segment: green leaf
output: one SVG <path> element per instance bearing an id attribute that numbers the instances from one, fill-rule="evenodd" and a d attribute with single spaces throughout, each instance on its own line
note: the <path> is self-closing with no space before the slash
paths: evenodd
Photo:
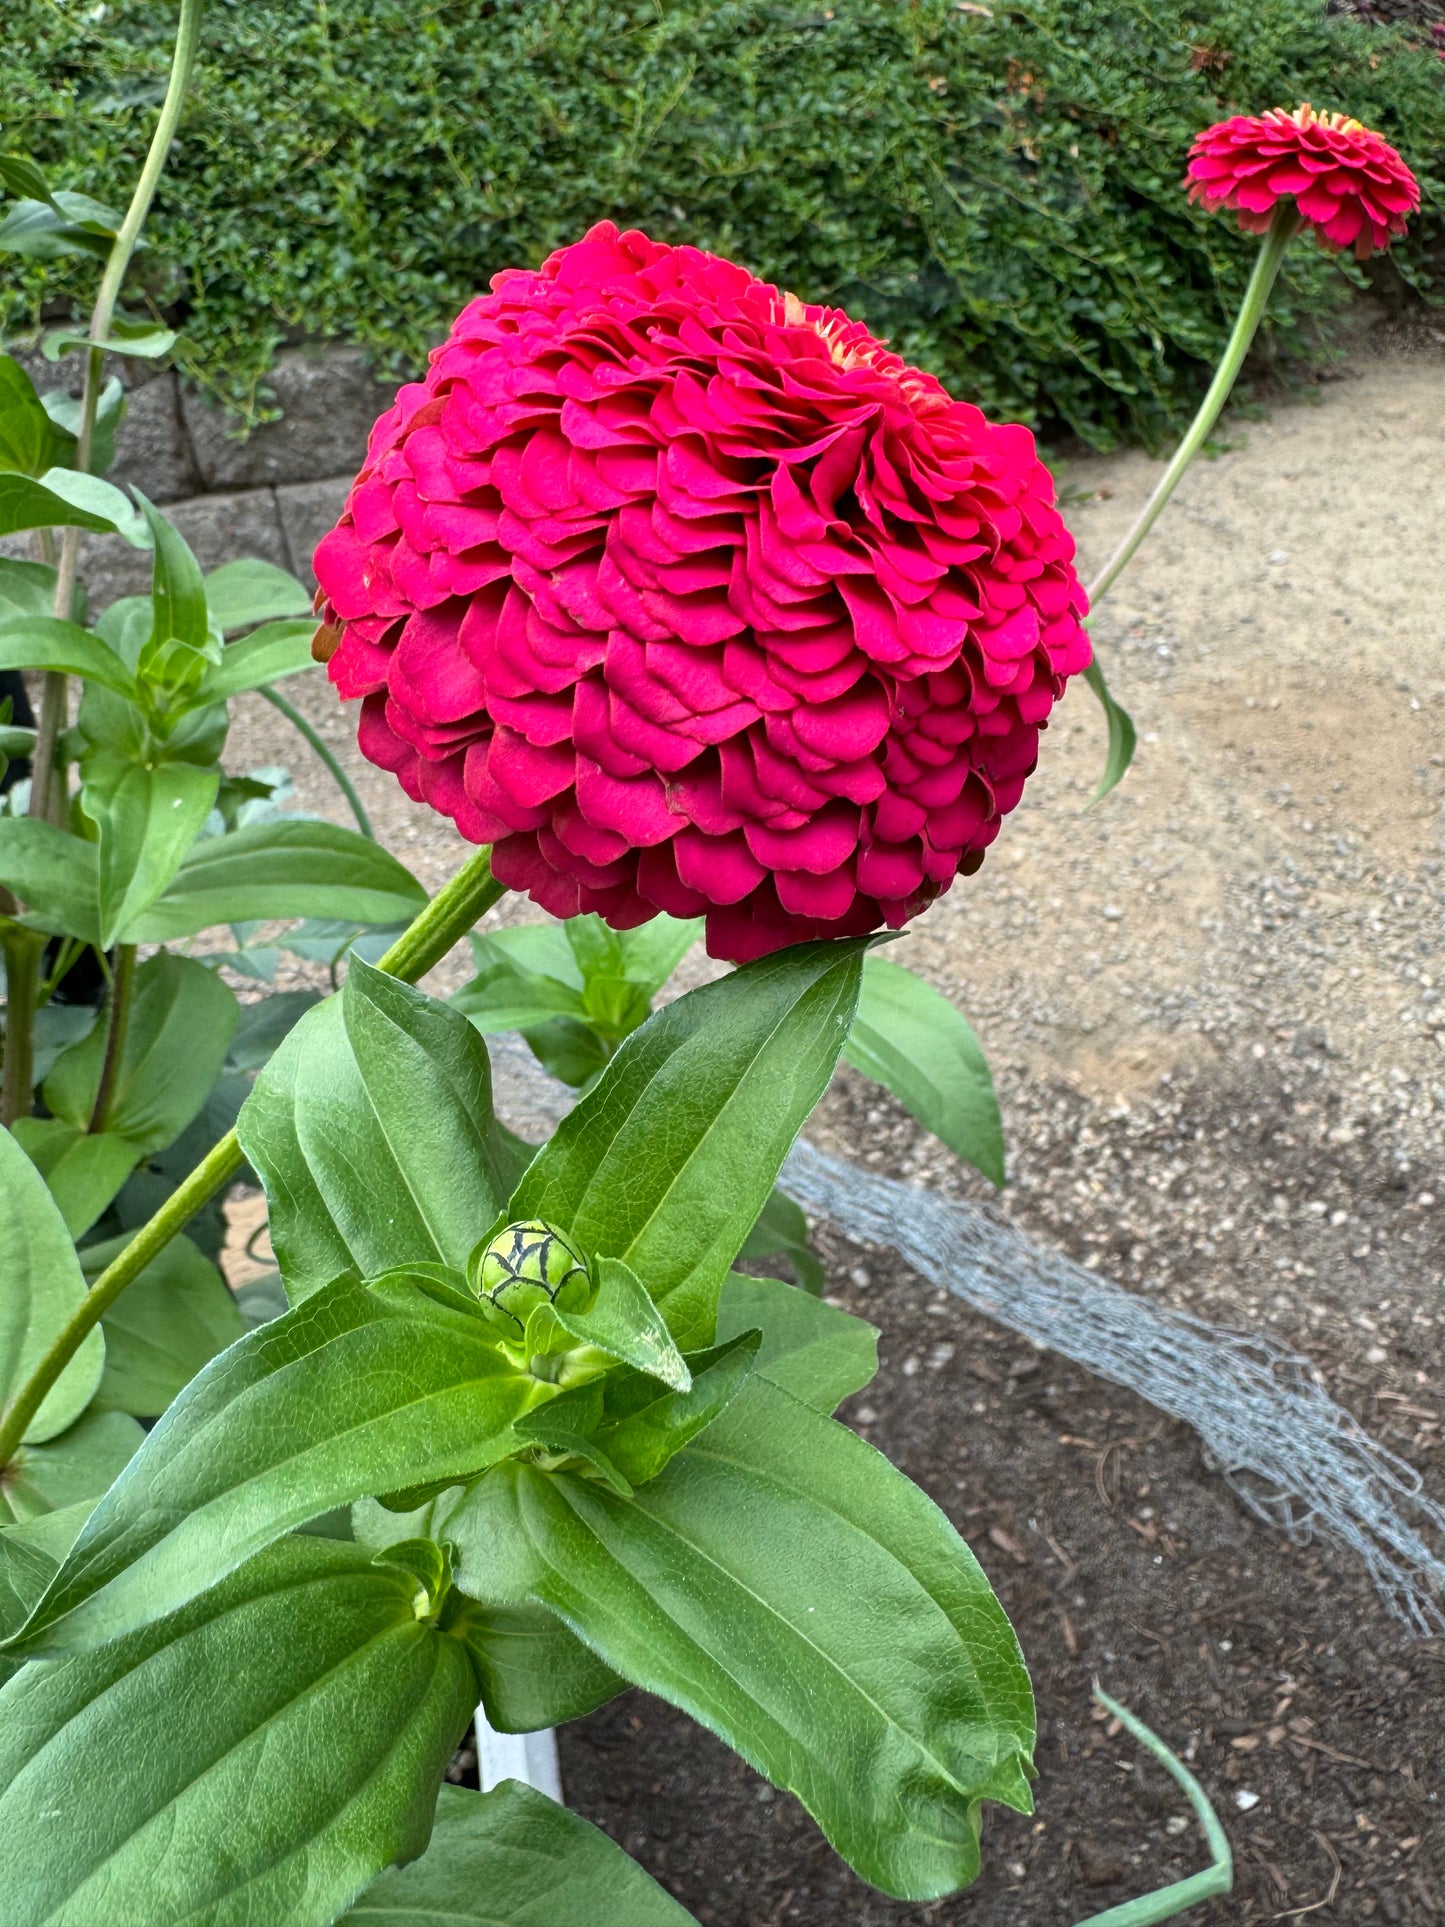
<path id="1" fill-rule="evenodd" d="M 0 468 L 36 478 L 53 466 L 66 462 L 74 449 L 74 437 L 68 435 L 52 421 L 30 379 L 19 363 L 7 354 L 0 354 Z"/>
<path id="2" fill-rule="evenodd" d="M 90 1506 L 111 1484 L 140 1447 L 145 1435 L 134 1419 L 120 1412 L 86 1412 L 64 1432 L 42 1444 L 23 1444 L 0 1475 L 0 1517 L 24 1521 L 81 1505 Z"/>
<path id="3" fill-rule="evenodd" d="M 479 972 L 497 964 L 508 964 L 524 973 L 554 978 L 580 993 L 584 987 L 584 980 L 566 933 L 566 926 L 559 921 L 524 925 L 472 934 L 470 941 Z"/>
<path id="4" fill-rule="evenodd" d="M 527 1322 L 527 1346 L 541 1353 L 564 1348 L 566 1339 L 592 1347 L 682 1393 L 691 1387 L 690 1373 L 646 1287 L 626 1263 L 604 1256 L 595 1265 L 598 1288 L 595 1300 L 586 1312 L 567 1312 L 551 1304 L 539 1305 Z M 566 1334 L 561 1347 L 555 1342 L 554 1333 Z"/>
<path id="5" fill-rule="evenodd" d="M 578 1090 L 591 1085 L 605 1067 L 610 1057 L 608 1045 L 591 1021 L 557 1017 L 540 1024 L 529 1024 L 522 1034 L 526 1042 L 549 1075 Z"/>
<path id="6" fill-rule="evenodd" d="M 1095 695 L 1104 711 L 1108 729 L 1108 748 L 1105 769 L 1098 786 L 1090 800 L 1090 807 L 1102 800 L 1123 778 L 1131 765 L 1137 744 L 1137 733 L 1130 714 L 1113 698 L 1096 655 L 1084 673 L 1084 680 Z"/>
<path id="7" fill-rule="evenodd" d="M 569 985 L 552 978 L 522 971 L 506 963 L 489 966 L 452 995 L 451 1002 L 483 1034 L 514 1030 L 526 1031 L 559 1015 L 585 1016 L 585 1008 L 581 994 Z"/>
<path id="8" fill-rule="evenodd" d="M 53 1575 L 59 1561 L 22 1536 L 26 1528 L 13 1525 L 0 1530 L 0 1638 L 6 1637 L 21 1625 Z M 10 1660 L 0 1653 L 0 1684 L 23 1662 Z"/>
<path id="9" fill-rule="evenodd" d="M 306 1012 L 321 1002 L 320 993 L 312 990 L 295 990 L 270 994 L 241 1007 L 238 1025 L 228 1050 L 227 1063 L 235 1071 L 252 1072 L 263 1067 Z"/>
<path id="10" fill-rule="evenodd" d="M 723 1289 L 718 1312 L 718 1340 L 755 1328 L 763 1334 L 755 1368 L 759 1374 L 820 1413 L 829 1416 L 844 1399 L 866 1386 L 876 1374 L 878 1333 L 872 1325 L 781 1280 L 730 1273 Z"/>
<path id="11" fill-rule="evenodd" d="M 591 1435 L 601 1417 L 603 1401 L 601 1384 L 595 1380 L 565 1392 L 516 1421 L 515 1436 L 522 1444 L 535 1446 L 548 1455 L 566 1455 L 573 1461 L 581 1460 L 584 1476 L 597 1476 L 624 1499 L 632 1495 L 632 1486 L 604 1450 L 595 1444 Z"/>
<path id="12" fill-rule="evenodd" d="M 685 1927 L 692 1917 L 600 1830 L 529 1786 L 508 1779 L 486 1794 L 449 1786 L 441 1788 L 430 1847 L 418 1861 L 384 1874 L 343 1917 L 339 1927 L 518 1927 Z"/>
<path id="13" fill-rule="evenodd" d="M 466 1479 L 518 1445 L 512 1422 L 555 1390 L 512 1368 L 468 1292 L 425 1277 L 397 1273 L 366 1286 L 341 1278 L 233 1345 L 189 1383 L 149 1435 L 137 1459 L 97 1507 L 26 1633 L 29 1651 L 59 1651 L 100 1643 L 176 1608 L 297 1525 L 369 1494 Z"/>
<path id="14" fill-rule="evenodd" d="M 592 1091 L 571 1111 L 528 1169 L 507 1211 L 510 1219 L 540 1218 L 571 1234 L 590 1255 L 622 1257 L 644 1282 L 684 1350 L 711 1342 L 717 1291 L 767 1198 L 792 1140 L 824 1090 L 855 1009 L 865 939 L 831 944 L 801 944 L 758 961 L 661 1009 L 621 1045 Z"/>
<path id="15" fill-rule="evenodd" d="M 485 1045 L 463 1018 L 448 1006 L 354 959 L 341 995 L 303 1017 L 260 1074 L 236 1127 L 246 1156 L 264 1181 L 271 1204 L 271 1240 L 294 1299 L 346 1271 L 370 1277 L 399 1264 L 439 1261 L 460 1270 L 503 1204 L 512 1162 L 492 1117 L 491 1080 Z"/>
<path id="16" fill-rule="evenodd" d="M 168 889 L 127 934 L 132 941 L 157 942 L 190 935 L 216 924 L 312 915 L 381 925 L 411 919 L 426 901 L 426 893 L 407 870 L 373 841 L 330 823 L 281 818 L 201 841 L 188 855 Z"/>
<path id="17" fill-rule="evenodd" d="M 18 617 L 50 616 L 54 603 L 57 573 L 53 565 L 6 557 L 0 559 L 0 624 L 7 624 Z"/>
<path id="18" fill-rule="evenodd" d="M 94 845 L 37 818 L 0 816 L 0 880 L 44 926 L 99 944 L 97 851 Z"/>
<path id="19" fill-rule="evenodd" d="M 643 925 L 620 933 L 624 972 L 629 980 L 643 989 L 650 998 L 666 983 L 686 953 L 703 934 L 703 919 L 681 920 L 660 914 Z"/>
<path id="20" fill-rule="evenodd" d="M 107 381 L 98 400 L 92 431 L 89 468 L 92 474 L 104 475 L 114 462 L 116 434 L 129 409 L 126 392 L 118 377 L 112 376 Z M 52 422 L 75 444 L 81 425 L 82 401 L 59 390 L 51 390 L 41 397 L 42 403 Z"/>
<path id="21" fill-rule="evenodd" d="M 843 1053 L 849 1063 L 890 1090 L 916 1119 L 998 1186 L 1004 1183 L 1004 1147 L 1001 1120 L 990 1071 L 972 1028 L 946 997 L 907 969 L 875 954 L 866 959 L 858 1010 Z"/>
<path id="22" fill-rule="evenodd" d="M 102 946 L 108 949 L 167 888 L 214 806 L 220 779 L 219 770 L 171 760 L 151 766 L 103 754 L 85 760 L 81 804 L 98 829 L 98 892 Z"/>
<path id="23" fill-rule="evenodd" d="M 470 1715 L 475 1678 L 462 1644 L 415 1614 L 415 1582 L 348 1545 L 309 1536 L 277 1545 L 180 1613 L 96 1653 L 22 1671 L 0 1694 L 0 1884 L 11 1919 L 59 1927 L 144 1922 L 146 1927 L 328 1926 L 380 1870 L 423 1851 L 444 1766 Z"/>
<path id="24" fill-rule="evenodd" d="M 115 526 L 108 518 L 78 506 L 37 480 L 16 473 L 0 473 L 0 536 L 40 528 L 73 526 L 94 531 L 106 531 Z"/>
<path id="25" fill-rule="evenodd" d="M 113 315 L 103 339 L 93 339 L 86 330 L 63 327 L 50 331 L 42 340 L 42 353 L 48 361 L 57 361 L 66 353 L 97 348 L 120 355 L 137 358 L 158 359 L 169 353 L 178 338 L 176 331 L 169 329 L 147 317 L 118 314 Z"/>
<path id="26" fill-rule="evenodd" d="M 136 694 L 134 682 L 123 660 L 101 638 L 78 625 L 46 614 L 13 618 L 0 622 L 0 669 L 36 669 L 72 674 L 97 682 L 123 696 L 133 698 Z"/>
<path id="27" fill-rule="evenodd" d="M 87 1290 L 64 1221 L 42 1178 L 13 1135 L 0 1126 L 0 1300 L 0 1411 L 6 1407 L 81 1303 Z M 43 1443 L 65 1430 L 87 1405 L 101 1377 L 105 1344 L 98 1330 L 89 1334 L 46 1397 L 24 1436 L 28 1442 Z M 9 1479 L 13 1466 L 0 1473 L 0 1479 Z"/>
<path id="28" fill-rule="evenodd" d="M 60 190 L 51 195 L 18 199 L 0 223 L 0 253 L 9 252 L 44 260 L 57 260 L 70 253 L 85 253 L 104 260 L 109 254 L 119 218 L 111 209 L 81 193 Z"/>
<path id="29" fill-rule="evenodd" d="M 826 1281 L 825 1268 L 810 1247 L 808 1222 L 800 1207 L 780 1189 L 774 1188 L 738 1255 L 748 1259 L 784 1256 L 792 1268 L 802 1289 L 816 1295 L 822 1294 Z"/>
<path id="30" fill-rule="evenodd" d="M 212 636 L 202 575 L 197 561 L 177 529 L 137 491 L 154 546 L 151 631 L 140 651 L 135 674 L 141 687 L 166 699 L 182 691 L 193 693 L 209 666 L 221 660 L 220 636 Z"/>
<path id="31" fill-rule="evenodd" d="M 656 1387 L 629 1374 L 612 1375 L 601 1384 L 607 1416 L 591 1437 L 594 1447 L 635 1487 L 656 1478 L 671 1459 L 718 1417 L 740 1390 L 754 1366 L 760 1334 L 750 1330 L 704 1352 L 688 1354 L 692 1381 L 688 1390 L 657 1394 Z"/>
<path id="32" fill-rule="evenodd" d="M 228 563 L 207 574 L 204 585 L 211 623 L 225 633 L 277 618 L 310 616 L 312 605 L 311 593 L 293 575 L 261 559 L 248 558 Z"/>
<path id="33" fill-rule="evenodd" d="M 139 1147 L 109 1130 L 93 1134 L 64 1119 L 31 1117 L 16 1120 L 14 1135 L 45 1181 L 73 1241 L 83 1235 L 111 1203 L 141 1158 Z"/>
<path id="34" fill-rule="evenodd" d="M 123 536 L 130 545 L 139 549 L 150 549 L 152 542 L 151 532 L 145 517 L 136 509 L 123 491 L 98 475 L 58 466 L 46 471 L 39 481 L 49 495 L 58 499 L 68 512 L 46 519 L 59 523 L 113 530 Z"/>
<path id="35" fill-rule="evenodd" d="M 311 653 L 311 640 L 315 627 L 314 618 L 303 621 L 287 620 L 271 622 L 225 648 L 220 659 L 198 688 L 195 701 L 208 703 L 222 700 L 316 666 Z"/>
<path id="36" fill-rule="evenodd" d="M 47 184 L 42 169 L 27 155 L 0 155 L 0 186 L 4 189 L 6 196 L 18 199 L 34 199 L 54 208 L 59 207 Z"/>
<path id="37" fill-rule="evenodd" d="M 1014 1633 L 971 1554 L 937 1507 L 856 1435 L 758 1378 L 656 1479 L 623 1501 L 595 1483 L 511 1461 L 493 1469 L 445 1524 L 460 1557 L 459 1585 L 490 1603 L 532 1602 L 552 1609 L 618 1673 L 686 1710 L 807 1807 L 835 1848 L 871 1883 L 900 1898 L 929 1900 L 970 1882 L 979 1871 L 979 1802 L 988 1797 L 1026 1812 L 1035 1713 Z"/>
<path id="38" fill-rule="evenodd" d="M 527 1733 L 585 1716 L 626 1690 L 627 1682 L 611 1670 L 553 1614 L 535 1606 L 489 1607 L 471 1606 L 465 1621 L 465 1639 L 480 1681 L 480 1698 L 490 1724 L 500 1732 Z"/>
<path id="39" fill-rule="evenodd" d="M 90 1409 L 117 1410 L 142 1418 L 159 1416 L 204 1365 L 246 1332 L 246 1324 L 218 1269 L 182 1234 L 145 1267 L 102 1317 L 106 1349 L 104 1372 Z M 79 1255 L 86 1277 L 93 1281 L 130 1241 L 125 1235 L 86 1248 Z"/>
<path id="40" fill-rule="evenodd" d="M 162 952 L 147 959 L 136 969 L 131 1009 L 107 1118 L 107 1130 L 149 1154 L 171 1143 L 199 1112 L 220 1073 L 239 1014 L 235 996 L 216 974 L 195 960 Z M 59 1058 L 44 1086 L 45 1101 L 54 1115 L 84 1129 L 92 1112 L 104 1058 L 108 1026 L 102 1023 Z"/>

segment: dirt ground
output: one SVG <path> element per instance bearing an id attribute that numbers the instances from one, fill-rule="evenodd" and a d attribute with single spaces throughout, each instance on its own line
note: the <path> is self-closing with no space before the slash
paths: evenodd
<path id="1" fill-rule="evenodd" d="M 1266 1328 L 1316 1361 L 1335 1395 L 1445 1493 L 1445 547 L 1445 339 L 1417 326 L 1404 344 L 1374 335 L 1315 392 L 1231 427 L 1227 451 L 1192 470 L 1164 521 L 1093 625 L 1101 662 L 1141 733 L 1136 765 L 1120 792 L 1085 813 L 1104 756 L 1101 718 L 1081 684 L 1060 708 L 1033 785 L 980 874 L 939 903 L 894 952 L 954 997 L 978 1029 L 997 1077 L 1011 1152 L 1005 1209 L 1030 1231 L 1131 1287 L 1225 1325 Z M 987 1816 L 985 1877 L 970 1894 L 925 1910 L 883 1902 L 846 1874 L 803 1815 L 678 1714 L 633 1695 L 562 1736 L 568 1796 L 718 1927 L 940 1922 L 1061 1927 L 1201 1864 L 1201 1845 L 1166 1779 L 1090 1716 L 1092 1674 L 1188 1755 L 1225 1816 L 1239 1863 L 1235 1895 L 1190 1917 L 1201 1921 L 1438 1922 L 1445 1917 L 1445 1642 L 1412 1641 L 1383 1613 L 1355 1564 L 1328 1549 L 1296 1550 L 1254 1522 L 1202 1463 L 1195 1436 L 1135 1399 L 1029 1348 L 925 1287 L 887 1254 L 847 1251 L 823 1234 L 838 1294 L 884 1330 L 884 1371 L 847 1415 L 933 1494 L 971 1540 L 1019 1628 L 1041 1698 L 1038 1816 Z M 987 1189 L 873 1088 L 844 1072 L 813 1127 L 818 1141 L 864 1163 L 972 1197 Z M 355 756 L 351 727 L 318 677 L 290 691 L 348 763 L 386 842 L 434 888 L 463 847 Z M 1159 464 L 1135 454 L 1066 462 L 1059 476 L 1087 569 L 1099 564 L 1150 488 Z M 303 806 L 343 816 L 306 751 L 261 704 L 241 704 L 228 759 L 234 768 L 289 761 Z"/>

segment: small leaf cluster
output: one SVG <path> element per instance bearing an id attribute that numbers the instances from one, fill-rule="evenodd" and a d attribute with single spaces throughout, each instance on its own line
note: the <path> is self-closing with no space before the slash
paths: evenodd
<path id="1" fill-rule="evenodd" d="M 200 76 L 136 272 L 137 306 L 185 325 L 184 366 L 251 415 L 266 410 L 265 374 L 276 346 L 299 332 L 362 341 L 384 365 L 415 372 L 458 308 L 503 267 L 534 263 L 602 217 L 725 253 L 807 299 L 847 306 L 951 387 L 996 414 L 1106 445 L 1123 436 L 1157 443 L 1186 421 L 1228 334 L 1257 244 L 1229 221 L 1187 207 L 1179 182 L 1193 135 L 1221 116 L 1307 100 L 1354 114 L 1393 140 L 1423 182 L 1426 212 L 1390 260 L 1418 282 L 1439 237 L 1445 116 L 1440 64 L 1425 35 L 1328 12 L 1320 1 L 1050 0 L 960 8 L 950 0 L 842 0 L 829 7 L 757 0 L 503 0 L 483 8 L 356 0 L 344 7 L 238 0 L 209 15 Z M 141 0 L 113 0 L 104 12 L 14 0 L 6 81 L 7 145 L 36 154 L 72 193 L 22 202 L 47 234 L 86 230 L 88 193 L 118 199 L 148 134 L 168 55 L 168 15 Z M 1346 290 L 1344 274 L 1314 249 L 1293 252 L 1270 324 L 1276 345 L 1295 349 Z M 11 332 L 38 319 L 41 262 L 18 257 L 0 313 Z"/>
<path id="2" fill-rule="evenodd" d="M 930 1899 L 975 1877 L 982 1800 L 1028 1809 L 1034 1710 L 1013 1632 L 973 1558 L 940 1511 L 831 1413 L 875 1371 L 877 1335 L 860 1320 L 789 1285 L 733 1269 L 795 1135 L 828 1082 L 861 991 L 866 940 L 796 946 L 665 1004 L 631 1032 L 549 1141 L 533 1152 L 495 1119 L 486 1044 L 462 1013 L 353 958 L 341 993 L 305 1013 L 261 1070 L 237 1125 L 248 1159 L 265 1182 L 289 1309 L 231 1344 L 184 1387 L 77 1531 L 4 1560 L 0 1626 L 15 1674 L 0 1695 L 0 1877 L 18 1920 L 276 1918 L 296 1927 L 395 1917 L 455 1898 L 461 1920 L 531 1918 L 500 1870 L 512 1842 L 557 1854 L 587 1920 L 682 1920 L 681 1911 L 573 1816 L 545 1817 L 529 1795 L 437 1797 L 444 1766 L 478 1699 L 501 1730 L 526 1730 L 584 1714 L 635 1683 L 685 1708 L 806 1805 L 838 1852 L 885 1892 Z M 61 1784 L 85 1820 L 58 1832 L 40 1819 Z M 503 1282 L 532 1288 L 521 1319 L 496 1302 Z"/>

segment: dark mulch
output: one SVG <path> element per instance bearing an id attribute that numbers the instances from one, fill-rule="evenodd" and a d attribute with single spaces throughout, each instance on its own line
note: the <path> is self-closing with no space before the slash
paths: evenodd
<path id="1" fill-rule="evenodd" d="M 927 1489 L 974 1545 L 1019 1632 L 1033 1675 L 1041 1715 L 1036 1817 L 986 1811 L 984 1876 L 971 1892 L 926 1908 L 889 1902 L 851 1876 L 792 1798 L 775 1792 L 690 1719 L 634 1692 L 560 1735 L 568 1802 L 608 1831 L 711 1927 L 900 1927 L 913 1923 L 1063 1927 L 1191 1871 L 1204 1860 L 1201 1840 L 1173 1783 L 1098 1717 L 1089 1694 L 1094 1675 L 1192 1761 L 1231 1834 L 1238 1866 L 1234 1896 L 1193 1913 L 1191 1922 L 1439 1923 L 1445 1916 L 1445 1718 L 1445 1642 L 1417 1642 L 1385 1615 L 1358 1565 L 1326 1549 L 1295 1550 L 1250 1517 L 1201 1459 L 1196 1436 L 1134 1397 L 1028 1346 L 925 1286 L 890 1257 L 866 1256 L 867 1288 L 853 1284 L 861 1255 L 834 1246 L 839 1299 L 883 1328 L 883 1371 L 843 1415 Z"/>

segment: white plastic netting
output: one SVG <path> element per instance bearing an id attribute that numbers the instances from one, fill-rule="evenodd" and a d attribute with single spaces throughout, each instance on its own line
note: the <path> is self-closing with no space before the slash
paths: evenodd
<path id="1" fill-rule="evenodd" d="M 1129 1292 L 1033 1240 L 990 1210 L 868 1172 L 798 1141 L 785 1164 L 781 1183 L 806 1210 L 858 1244 L 891 1246 L 921 1275 L 999 1323 L 1137 1395 L 1197 1431 L 1206 1455 L 1254 1515 L 1300 1545 L 1318 1536 L 1360 1556 L 1388 1608 L 1420 1636 L 1445 1635 L 1445 1510 L 1426 1494 L 1417 1471 L 1367 1433 L 1328 1393 L 1314 1367 L 1267 1336 L 1230 1331 Z M 544 1073 L 519 1038 L 490 1039 L 499 1113 L 523 1135 L 552 1129 L 572 1095 Z"/>

